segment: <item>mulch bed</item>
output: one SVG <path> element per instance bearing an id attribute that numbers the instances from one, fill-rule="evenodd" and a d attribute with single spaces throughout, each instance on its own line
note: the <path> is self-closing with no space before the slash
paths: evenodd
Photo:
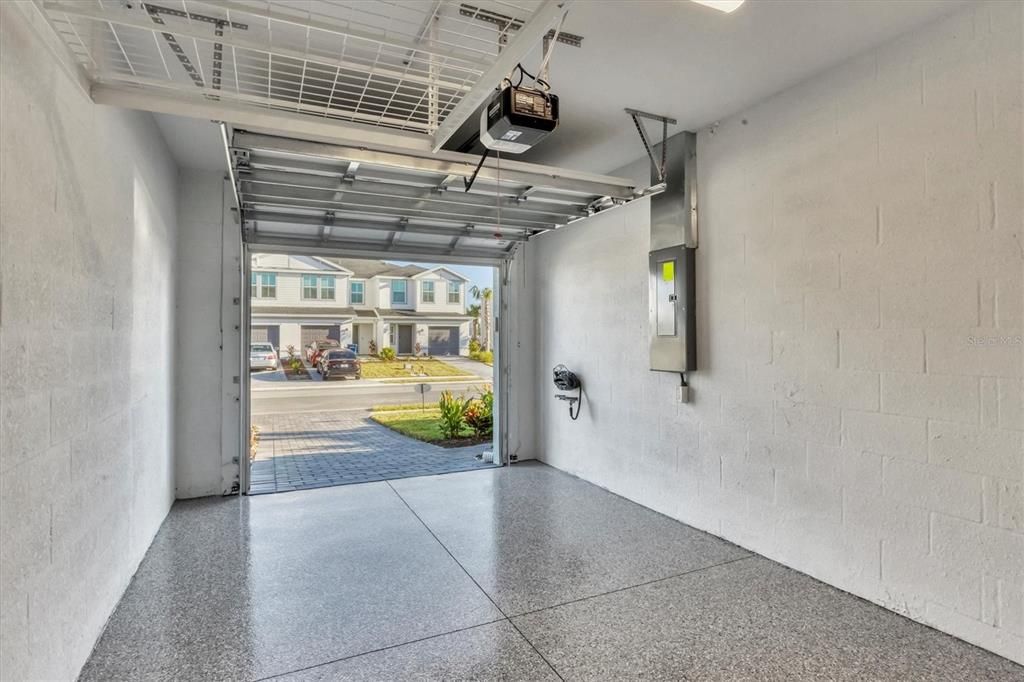
<path id="1" fill-rule="evenodd" d="M 445 448 L 455 448 L 486 444 L 492 444 L 492 438 L 465 437 L 465 438 L 452 439 L 440 441 L 432 441 L 429 443 Z"/>
<path id="2" fill-rule="evenodd" d="M 282 361 L 281 366 L 284 374 L 287 380 L 302 381 L 311 381 L 312 377 L 309 372 L 305 367 L 298 372 L 293 372 L 292 370 L 286 361 Z"/>

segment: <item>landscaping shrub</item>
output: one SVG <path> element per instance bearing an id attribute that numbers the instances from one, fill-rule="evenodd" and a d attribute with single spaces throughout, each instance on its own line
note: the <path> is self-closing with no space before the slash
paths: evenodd
<path id="1" fill-rule="evenodd" d="M 493 404 L 494 398 L 493 389 L 488 386 L 480 395 L 478 399 L 472 401 L 465 413 L 465 422 L 473 430 L 475 437 L 484 438 L 491 436 L 493 429 Z"/>
<path id="2" fill-rule="evenodd" d="M 438 422 L 442 435 L 447 439 L 454 439 L 460 437 L 463 429 L 466 425 L 466 413 L 473 398 L 457 398 L 448 391 L 443 391 L 438 401 L 440 416 Z"/>
<path id="3" fill-rule="evenodd" d="M 470 354 L 478 353 L 481 349 L 481 345 L 478 339 L 472 338 L 469 343 L 469 350 Z"/>
<path id="4" fill-rule="evenodd" d="M 368 346 L 370 356 L 371 355 L 377 355 L 377 345 L 374 340 L 370 340 Z"/>
<path id="5" fill-rule="evenodd" d="M 385 347 L 380 350 L 379 356 L 382 360 L 387 361 L 393 361 L 396 357 L 396 353 L 394 348 L 389 347 Z"/>
<path id="6" fill-rule="evenodd" d="M 479 350 L 475 352 L 471 351 L 469 357 L 474 360 L 488 364 L 493 364 L 493 353 L 490 351 L 483 351 Z"/>

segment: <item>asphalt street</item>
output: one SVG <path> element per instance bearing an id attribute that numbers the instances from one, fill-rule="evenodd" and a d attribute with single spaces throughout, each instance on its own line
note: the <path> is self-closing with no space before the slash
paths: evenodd
<path id="1" fill-rule="evenodd" d="M 329 383 L 316 382 L 305 386 L 295 386 L 293 382 L 270 386 L 260 385 L 252 391 L 252 415 L 294 413 L 335 410 L 366 410 L 377 404 L 393 404 L 416 403 L 421 401 L 420 384 L 382 384 L 354 381 L 333 381 Z M 442 391 L 448 390 L 457 395 L 467 396 L 477 394 L 489 381 L 481 378 L 474 381 L 454 383 L 426 382 L 429 388 L 422 396 L 427 403 L 436 402 Z"/>

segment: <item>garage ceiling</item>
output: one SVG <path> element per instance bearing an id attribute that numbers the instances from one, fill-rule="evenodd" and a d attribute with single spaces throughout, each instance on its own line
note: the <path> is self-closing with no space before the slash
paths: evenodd
<path id="1" fill-rule="evenodd" d="M 627 107 L 673 116 L 679 124 L 670 131 L 701 130 L 836 65 L 894 39 L 916 27 L 957 11 L 967 3 L 962 0 L 750 0 L 729 15 L 682 0 L 607 0 L 596 2 L 579 1 L 571 7 L 564 29 L 585 37 L 580 49 L 557 44 L 552 60 L 551 78 L 553 91 L 559 94 L 563 120 L 558 131 L 524 156 L 523 160 L 607 173 L 642 157 L 635 132 L 622 110 Z M 536 65 L 541 57 L 539 49 L 524 57 L 524 64 Z"/>
<path id="2" fill-rule="evenodd" d="M 699 130 L 818 73 L 963 6 L 963 0 L 834 0 L 819 2 L 800 0 L 750 0 L 729 16 L 682 0 L 603 0 L 574 2 L 565 23 L 565 30 L 584 36 L 582 48 L 556 45 L 552 62 L 553 89 L 559 96 L 563 118 L 555 134 L 518 159 L 605 174 L 642 156 L 634 128 L 622 110 L 624 106 L 666 114 L 680 121 L 673 130 Z M 178 129 L 169 135 L 179 149 L 204 136 L 216 138 L 203 121 L 176 121 L 165 126 Z M 183 158 L 184 163 L 222 168 L 223 156 L 215 147 L 196 145 L 196 154 Z M 539 50 L 524 57 L 527 67 L 539 63 Z"/>
<path id="3" fill-rule="evenodd" d="M 35 0 L 80 70 L 94 102 L 231 123 L 239 131 L 228 141 L 246 239 L 269 248 L 305 247 L 377 256 L 493 261 L 510 255 L 520 241 L 636 195 L 628 181 L 524 163 L 537 158 L 593 168 L 615 168 L 639 156 L 640 147 L 622 107 L 629 106 L 674 116 L 683 130 L 697 128 L 948 10 L 957 3 L 944 0 L 828 2 L 749 2 L 729 16 L 682 0 L 635 2 L 573 2 L 569 0 L 191 0 L 144 2 L 120 0 Z M 563 122 L 551 139 L 517 161 L 487 160 L 472 192 L 462 192 L 461 182 L 472 174 L 477 158 L 439 150 L 520 60 L 539 63 L 541 42 L 568 7 L 571 11 L 562 29 L 583 35 L 583 47 L 556 46 L 551 79 L 562 100 Z"/>

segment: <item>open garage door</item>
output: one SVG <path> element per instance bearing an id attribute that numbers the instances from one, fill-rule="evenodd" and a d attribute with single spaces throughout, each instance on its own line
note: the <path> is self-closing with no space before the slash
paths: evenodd
<path id="1" fill-rule="evenodd" d="M 425 261 L 497 263 L 512 256 L 517 245 L 538 233 L 557 228 L 635 197 L 632 182 L 621 179 L 492 158 L 482 165 L 470 192 L 465 191 L 465 180 L 475 175 L 480 158 L 452 152 L 432 154 L 375 150 L 235 131 L 230 142 L 233 178 L 242 215 L 244 241 L 261 252 L 300 252 Z"/>
<path id="2" fill-rule="evenodd" d="M 428 328 L 428 348 L 430 356 L 459 355 L 459 342 L 460 336 L 458 327 L 435 327 L 433 326 Z"/>

